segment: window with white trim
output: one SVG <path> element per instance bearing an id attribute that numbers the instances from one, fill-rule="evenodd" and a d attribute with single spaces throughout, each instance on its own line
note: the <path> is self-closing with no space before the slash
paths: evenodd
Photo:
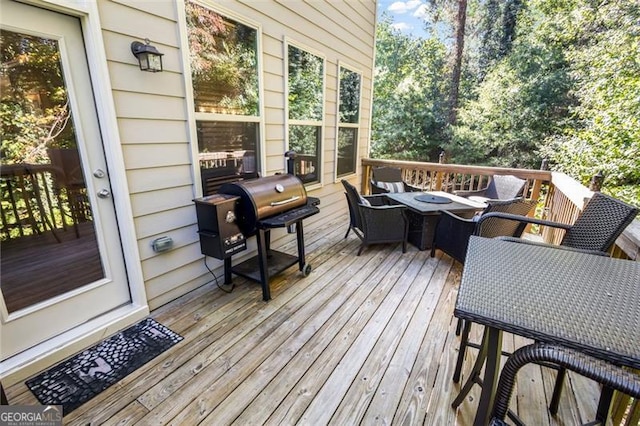
<path id="1" fill-rule="evenodd" d="M 223 16 L 199 3 L 189 0 L 185 4 L 190 59 L 198 145 L 198 157 L 204 196 L 215 192 L 223 182 L 255 176 L 258 170 L 261 113 L 259 100 L 258 57 L 258 33 L 257 29 Z"/>
<path id="2" fill-rule="evenodd" d="M 324 105 L 324 72 L 325 62 L 323 58 L 292 45 L 287 44 L 287 68 L 288 72 L 287 83 L 288 139 L 288 149 L 296 152 L 295 173 L 305 184 L 320 183 L 322 170 L 322 149 Z"/>
<path id="3" fill-rule="evenodd" d="M 336 175 L 339 177 L 356 173 L 356 167 L 360 118 L 360 100 L 362 75 L 339 64 L 339 91 L 338 95 L 339 103 L 338 126 L 338 138 L 336 169 Z"/>

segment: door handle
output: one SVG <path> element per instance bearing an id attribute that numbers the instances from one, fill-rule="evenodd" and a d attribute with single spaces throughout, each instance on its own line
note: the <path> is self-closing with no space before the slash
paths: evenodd
<path id="1" fill-rule="evenodd" d="M 98 191 L 97 194 L 99 198 L 107 198 L 111 196 L 111 194 L 109 190 L 107 189 L 102 189 Z"/>

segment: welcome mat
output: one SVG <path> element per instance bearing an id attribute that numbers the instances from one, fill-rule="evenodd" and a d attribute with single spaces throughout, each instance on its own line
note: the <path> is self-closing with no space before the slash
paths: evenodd
<path id="1" fill-rule="evenodd" d="M 151 318 L 142 321 L 61 363 L 29 380 L 25 383 L 43 405 L 62 405 L 64 416 L 69 413 L 107 388 L 151 360 L 183 339 L 182 337 Z"/>

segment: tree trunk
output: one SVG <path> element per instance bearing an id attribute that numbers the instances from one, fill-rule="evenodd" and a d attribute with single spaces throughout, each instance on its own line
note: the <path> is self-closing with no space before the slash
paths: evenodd
<path id="1" fill-rule="evenodd" d="M 455 125 L 457 119 L 457 115 L 459 91 L 459 87 L 461 75 L 461 67 L 464 45 L 467 4 L 467 0 L 458 0 L 458 10 L 456 22 L 456 36 L 455 53 L 452 72 L 450 98 L 449 125 Z"/>

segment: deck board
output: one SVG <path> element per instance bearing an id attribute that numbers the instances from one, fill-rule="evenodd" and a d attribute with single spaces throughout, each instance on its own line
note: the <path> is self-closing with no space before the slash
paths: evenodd
<path id="1" fill-rule="evenodd" d="M 272 280 L 272 301 L 262 302 L 260 285 L 234 277 L 235 289 L 230 293 L 223 292 L 212 282 L 152 312 L 151 316 L 183 336 L 184 340 L 65 417 L 65 424 L 155 425 L 228 424 L 403 424 L 471 424 L 480 394 L 477 386 L 456 411 L 450 405 L 461 386 L 451 381 L 459 343 L 452 314 L 462 267 L 440 252 L 433 258 L 411 246 L 404 255 L 398 245 L 372 246 L 356 257 L 359 242 L 353 234 L 344 240 L 345 222 L 340 218 L 306 233 L 307 260 L 315 268 L 309 277 L 302 277 L 294 266 Z M 562 420 L 551 417 L 546 410 L 555 373 L 535 366 L 519 375 L 512 407 L 533 424 L 568 424 L 587 420 L 594 411 L 598 387 L 571 375 L 565 386 L 561 408 Z M 8 388 L 11 403 L 34 403 L 34 399 L 23 383 Z M 472 365 L 476 351 L 469 349 L 465 362 L 463 381 Z M 519 339 L 505 334 L 505 350 L 523 343 Z M 277 249 L 295 253 L 295 242 L 288 242 Z M 472 328 L 473 339 L 481 337 L 481 327 Z"/>

